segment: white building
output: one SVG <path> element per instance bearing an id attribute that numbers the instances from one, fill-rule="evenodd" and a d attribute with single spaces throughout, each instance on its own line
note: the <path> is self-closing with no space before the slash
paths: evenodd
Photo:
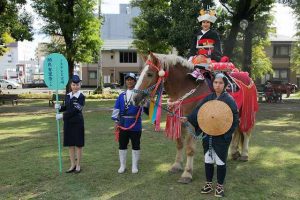
<path id="1" fill-rule="evenodd" d="M 124 77 L 126 73 L 131 72 L 138 74 L 143 66 L 143 62 L 138 55 L 136 48 L 132 46 L 133 38 L 132 29 L 130 25 L 132 19 L 140 14 L 140 10 L 137 8 L 133 8 L 128 4 L 120 4 L 119 10 L 119 14 L 104 14 L 104 23 L 101 29 L 101 37 L 103 40 L 102 53 L 101 51 L 102 58 L 101 62 L 103 75 L 103 79 L 104 83 L 118 83 L 123 86 L 124 82 Z M 94 64 L 81 63 L 81 73 L 82 81 L 83 85 L 88 86 L 96 86 L 97 82 L 98 64 L 94 63 Z"/>
<path id="2" fill-rule="evenodd" d="M 31 44 L 28 42 L 15 42 L 7 45 L 8 49 L 8 50 L 4 55 L 0 57 L 0 79 L 14 79 L 18 78 L 22 80 L 23 83 L 30 81 L 30 80 L 27 76 L 31 75 L 31 73 L 36 73 L 34 72 L 39 71 L 39 68 L 33 57 L 31 56 L 31 52 L 30 52 L 32 48 Z"/>

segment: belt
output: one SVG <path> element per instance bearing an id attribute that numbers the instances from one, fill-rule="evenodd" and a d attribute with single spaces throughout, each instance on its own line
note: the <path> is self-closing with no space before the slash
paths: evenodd
<path id="1" fill-rule="evenodd" d="M 135 118 L 135 116 L 121 116 L 124 118 Z"/>

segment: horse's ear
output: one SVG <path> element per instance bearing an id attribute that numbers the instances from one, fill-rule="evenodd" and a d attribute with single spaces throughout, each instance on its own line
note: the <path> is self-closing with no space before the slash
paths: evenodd
<path id="1" fill-rule="evenodd" d="M 153 63 L 156 64 L 158 63 L 158 60 L 156 56 L 150 51 L 150 53 L 149 54 Z"/>
<path id="2" fill-rule="evenodd" d="M 140 55 L 144 62 L 146 62 L 148 58 L 147 57 L 146 55 L 142 54 L 140 54 Z"/>

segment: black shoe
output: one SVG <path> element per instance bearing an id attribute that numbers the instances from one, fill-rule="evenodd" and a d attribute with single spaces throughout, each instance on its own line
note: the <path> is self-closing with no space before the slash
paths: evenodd
<path id="1" fill-rule="evenodd" d="M 201 193 L 203 194 L 207 194 L 212 192 L 213 191 L 212 182 L 206 182 L 206 185 L 201 189 Z"/>
<path id="2" fill-rule="evenodd" d="M 75 172 L 76 168 L 76 166 L 73 167 L 73 168 L 66 171 L 65 173 L 70 173 Z"/>
<path id="3" fill-rule="evenodd" d="M 215 197 L 219 197 L 220 198 L 225 196 L 224 193 L 224 189 L 223 185 L 217 184 L 215 192 Z"/>
<path id="4" fill-rule="evenodd" d="M 74 173 L 77 174 L 81 172 L 82 171 L 80 167 L 77 171 L 76 169 L 76 167 Z"/>

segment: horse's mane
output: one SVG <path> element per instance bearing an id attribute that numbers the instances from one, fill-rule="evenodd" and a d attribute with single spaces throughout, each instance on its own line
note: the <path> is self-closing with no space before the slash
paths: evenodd
<path id="1" fill-rule="evenodd" d="M 182 66 L 192 70 L 193 68 L 194 70 L 194 66 L 193 64 L 189 62 L 185 59 L 180 56 L 175 55 L 171 54 L 165 55 L 167 54 L 160 54 L 154 53 L 154 55 L 160 62 L 164 69 L 168 71 L 170 67 L 173 67 L 179 64 Z M 150 60 L 152 60 L 151 55 L 149 55 L 148 58 Z"/>

